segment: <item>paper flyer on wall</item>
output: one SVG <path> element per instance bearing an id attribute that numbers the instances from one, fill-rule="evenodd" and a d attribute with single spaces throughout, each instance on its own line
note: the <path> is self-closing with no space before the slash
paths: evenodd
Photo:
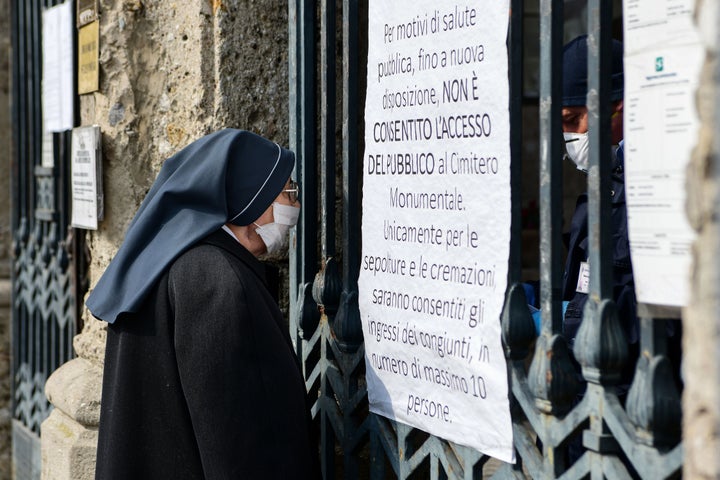
<path id="1" fill-rule="evenodd" d="M 689 289 L 690 248 L 695 236 L 685 215 L 685 171 L 697 138 L 699 123 L 695 106 L 695 92 L 704 55 L 692 16 L 695 2 L 690 0 L 670 0 L 659 5 L 653 0 L 629 0 L 624 3 L 624 66 L 625 84 L 624 109 L 625 173 L 629 236 L 637 298 L 640 303 L 680 307 L 687 304 Z"/>
<path id="2" fill-rule="evenodd" d="M 451 1 L 408 0 L 389 2 L 376 0 L 369 2 L 368 61 L 363 180 L 362 256 L 359 283 L 359 302 L 365 341 L 368 391 L 371 411 L 508 462 L 514 462 L 506 364 L 501 341 L 500 317 L 507 283 L 510 234 L 510 191 L 509 94 L 506 38 L 509 15 L 508 0 L 484 0 L 469 4 Z"/>
<path id="3" fill-rule="evenodd" d="M 104 209 L 101 160 L 101 135 L 99 126 L 94 125 L 73 128 L 72 135 L 71 180 L 71 192 L 72 204 L 71 225 L 76 228 L 97 229 L 99 220 L 103 218 Z"/>

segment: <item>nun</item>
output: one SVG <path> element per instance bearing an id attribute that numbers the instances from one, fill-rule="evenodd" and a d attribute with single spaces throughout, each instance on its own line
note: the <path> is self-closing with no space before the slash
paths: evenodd
<path id="1" fill-rule="evenodd" d="M 288 230 L 297 222 L 299 212 L 298 187 L 290 178 L 294 163 L 293 153 L 251 132 L 227 129 L 200 138 L 166 161 L 128 229 L 123 243 L 85 303 L 94 317 L 108 322 L 96 472 L 96 479 L 318 479 L 317 444 L 312 430 L 304 380 L 280 311 L 267 286 L 264 270 L 257 257 L 267 252 L 276 253 L 287 247 Z"/>

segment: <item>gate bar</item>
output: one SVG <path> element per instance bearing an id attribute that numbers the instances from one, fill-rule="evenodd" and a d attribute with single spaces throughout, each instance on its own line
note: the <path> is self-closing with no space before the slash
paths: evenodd
<path id="1" fill-rule="evenodd" d="M 612 3 L 600 0 L 590 0 L 588 6 L 588 92 L 586 101 L 588 110 L 588 132 L 590 144 L 588 182 L 588 228 L 590 275 L 589 290 L 590 297 L 597 302 L 606 298 L 612 298 L 611 272 L 613 267 L 611 246 L 612 224 L 610 216 L 610 197 L 608 193 L 611 188 L 610 175 L 611 171 L 610 126 L 610 117 L 609 113 L 612 64 L 612 40 L 611 35 Z"/>
<path id="2" fill-rule="evenodd" d="M 335 255 L 335 199 L 336 147 L 335 136 L 336 122 L 336 50 L 335 46 L 336 36 L 335 0 L 321 0 L 321 58 L 320 62 L 321 76 L 321 133 L 320 140 L 321 146 L 320 169 L 320 193 L 322 200 L 322 205 L 320 210 L 321 230 L 321 260 L 324 262 Z"/>
<path id="3" fill-rule="evenodd" d="M 563 0 L 540 0 L 540 97 L 539 101 L 540 117 L 540 286 L 540 296 L 542 311 L 542 334 L 561 333 L 562 327 L 561 252 L 561 217 L 553 213 L 562 211 L 562 161 L 564 150 L 564 144 L 561 127 L 562 58 L 563 34 Z"/>
<path id="4" fill-rule="evenodd" d="M 291 234 L 291 244 L 296 244 L 296 248 L 291 248 L 289 252 L 290 302 L 289 309 L 291 336 L 301 358 L 300 342 L 297 338 L 298 328 L 303 312 L 303 308 L 310 296 L 317 256 L 316 247 L 317 231 L 317 167 L 315 143 L 315 42 L 314 33 L 315 29 L 314 2 L 307 0 L 291 0 L 289 4 L 289 102 L 290 106 L 289 125 L 289 139 L 290 147 L 296 154 L 295 178 L 301 186 L 300 197 L 302 208 L 297 226 Z"/>
<path id="5" fill-rule="evenodd" d="M 523 25 L 524 10 L 523 5 L 523 0 L 512 0 L 511 7 L 510 25 L 508 39 L 509 57 L 510 63 L 509 67 L 510 99 L 509 105 L 510 115 L 510 152 L 511 222 L 510 262 L 508 272 L 508 285 L 522 281 L 522 252 L 521 235 L 522 227 L 521 212 L 522 152 L 523 120 L 522 116 L 523 96 L 523 48 L 524 44 Z"/>

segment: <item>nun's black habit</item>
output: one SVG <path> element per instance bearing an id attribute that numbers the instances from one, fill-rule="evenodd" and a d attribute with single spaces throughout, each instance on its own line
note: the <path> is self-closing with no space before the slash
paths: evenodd
<path id="1" fill-rule="evenodd" d="M 292 153 L 252 133 L 227 129 L 199 139 L 166 162 L 128 230 L 125 241 L 86 303 L 94 316 L 109 322 L 104 375 L 96 479 L 317 479 L 317 445 L 313 438 L 303 378 L 280 312 L 267 287 L 262 264 L 221 227 L 228 222 L 245 226 L 259 217 L 279 195 L 294 166 Z"/>

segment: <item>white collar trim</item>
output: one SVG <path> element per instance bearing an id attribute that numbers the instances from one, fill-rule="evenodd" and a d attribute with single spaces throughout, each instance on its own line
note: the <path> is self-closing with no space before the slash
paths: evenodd
<path id="1" fill-rule="evenodd" d="M 240 243 L 239 240 L 234 233 L 227 225 L 223 225 L 222 228 L 222 230 L 226 231 L 229 235 L 239 243 Z"/>

